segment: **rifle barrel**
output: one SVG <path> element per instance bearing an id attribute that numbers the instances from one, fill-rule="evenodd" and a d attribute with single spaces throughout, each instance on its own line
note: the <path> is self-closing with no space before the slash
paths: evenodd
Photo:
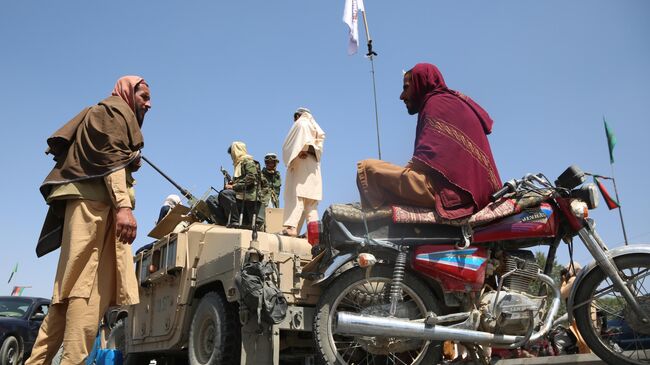
<path id="1" fill-rule="evenodd" d="M 146 162 L 173 185 L 175 187 L 179 190 L 184 197 L 191 200 L 195 200 L 195 199 L 189 191 L 185 189 L 174 181 L 143 155 L 141 155 L 141 158 Z"/>

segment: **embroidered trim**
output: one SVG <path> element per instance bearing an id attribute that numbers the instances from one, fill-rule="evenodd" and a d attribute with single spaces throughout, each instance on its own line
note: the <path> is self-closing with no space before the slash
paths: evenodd
<path id="1" fill-rule="evenodd" d="M 489 159 L 487 155 L 480 149 L 476 145 L 466 134 L 454 126 L 439 119 L 435 119 L 427 118 L 425 122 L 437 131 L 451 138 L 464 148 L 477 161 L 487 170 L 490 182 L 495 190 L 500 189 L 500 183 L 497 181 L 496 176 Z"/>

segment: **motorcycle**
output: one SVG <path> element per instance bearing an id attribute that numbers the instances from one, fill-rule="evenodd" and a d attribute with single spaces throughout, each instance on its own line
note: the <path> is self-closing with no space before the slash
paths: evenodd
<path id="1" fill-rule="evenodd" d="M 642 364 L 650 358 L 643 341 L 623 349 L 611 340 L 604 322 L 593 317 L 595 311 L 626 322 L 638 338 L 650 336 L 650 296 L 644 278 L 650 274 L 650 245 L 634 245 L 609 249 L 597 233 L 587 213 L 598 206 L 598 193 L 594 184 L 585 182 L 587 173 L 572 165 L 553 183 L 542 174 L 531 174 L 505 183 L 503 188 L 492 195 L 492 203 L 470 218 L 457 221 L 444 221 L 431 210 L 403 207 L 367 212 L 351 205 L 333 205 L 324 213 L 322 221 L 308 224 L 308 239 L 314 246 L 318 269 L 304 274 L 323 290 L 314 316 L 313 329 L 318 355 L 326 364 L 435 364 L 441 361 L 441 341 L 451 341 L 463 344 L 471 357 L 480 363 L 488 363 L 491 348 L 515 349 L 544 338 L 550 330 L 560 305 L 559 284 L 549 277 L 559 244 L 566 243 L 572 260 L 573 238 L 577 236 L 595 259 L 580 271 L 566 304 L 570 321 L 575 320 L 580 333 L 593 352 L 609 364 Z M 547 261 L 541 269 L 530 247 L 548 244 Z"/>

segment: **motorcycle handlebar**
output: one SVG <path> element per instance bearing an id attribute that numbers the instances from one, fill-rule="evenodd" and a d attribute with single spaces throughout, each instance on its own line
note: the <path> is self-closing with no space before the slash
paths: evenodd
<path id="1" fill-rule="evenodd" d="M 491 201 L 493 202 L 499 199 L 505 195 L 511 192 L 514 192 L 516 188 L 517 182 L 517 181 L 513 179 L 514 180 L 507 181 L 502 188 L 497 191 L 490 196 Z"/>

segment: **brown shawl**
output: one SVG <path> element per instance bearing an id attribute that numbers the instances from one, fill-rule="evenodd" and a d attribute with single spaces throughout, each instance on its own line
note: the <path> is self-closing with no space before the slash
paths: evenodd
<path id="1" fill-rule="evenodd" d="M 144 144 L 139 124 L 130 106 L 120 96 L 110 96 L 94 106 L 85 109 L 52 135 L 47 141 L 49 147 L 45 152 L 53 155 L 56 164 L 39 189 L 46 200 L 53 186 L 74 182 L 103 177 L 112 172 L 126 167 L 139 156 L 139 152 Z M 63 221 L 60 204 L 51 204 L 36 249 L 39 257 L 59 247 Z"/>

